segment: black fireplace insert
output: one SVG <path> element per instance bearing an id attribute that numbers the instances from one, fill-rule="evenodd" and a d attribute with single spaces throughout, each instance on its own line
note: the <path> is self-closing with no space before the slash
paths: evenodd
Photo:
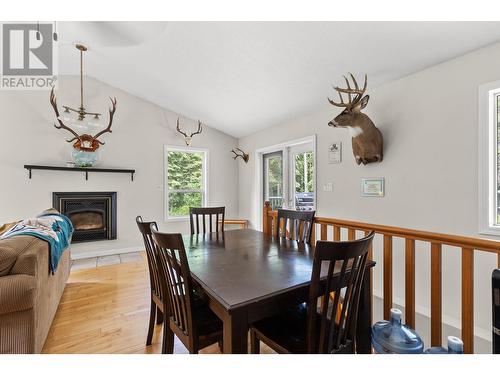
<path id="1" fill-rule="evenodd" d="M 53 207 L 63 214 L 69 217 L 74 227 L 74 233 L 72 238 L 72 242 L 83 242 L 116 239 L 116 228 L 117 224 L 116 213 L 117 192 L 53 192 Z"/>

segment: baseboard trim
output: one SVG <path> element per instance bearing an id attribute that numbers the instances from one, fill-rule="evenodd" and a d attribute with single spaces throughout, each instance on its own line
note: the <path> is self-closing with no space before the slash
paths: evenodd
<path id="1" fill-rule="evenodd" d="M 135 247 L 118 248 L 114 249 L 96 250 L 86 252 L 82 254 L 77 254 L 71 253 L 71 260 L 77 260 L 91 258 L 114 255 L 129 253 L 142 251 L 144 250 L 142 246 L 133 246 Z"/>

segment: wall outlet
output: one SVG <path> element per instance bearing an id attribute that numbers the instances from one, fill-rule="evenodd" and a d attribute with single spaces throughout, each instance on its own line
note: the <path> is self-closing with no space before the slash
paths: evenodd
<path id="1" fill-rule="evenodd" d="M 332 192 L 333 190 L 333 183 L 330 182 L 328 183 L 323 186 L 323 191 L 328 192 Z"/>

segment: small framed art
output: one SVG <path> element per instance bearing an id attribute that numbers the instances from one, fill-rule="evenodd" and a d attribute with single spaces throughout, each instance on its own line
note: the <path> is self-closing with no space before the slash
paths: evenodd
<path id="1" fill-rule="evenodd" d="M 385 178 L 363 178 L 361 183 L 362 195 L 364 197 L 385 197 Z"/>

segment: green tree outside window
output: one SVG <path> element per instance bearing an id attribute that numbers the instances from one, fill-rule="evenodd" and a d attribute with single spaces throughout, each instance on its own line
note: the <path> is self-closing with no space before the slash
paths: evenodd
<path id="1" fill-rule="evenodd" d="M 189 207 L 201 207 L 204 203 L 205 188 L 203 178 L 203 165 L 205 157 L 204 152 L 194 152 L 178 151 L 167 151 L 168 209 L 168 216 L 175 217 L 187 216 L 189 213 Z"/>

